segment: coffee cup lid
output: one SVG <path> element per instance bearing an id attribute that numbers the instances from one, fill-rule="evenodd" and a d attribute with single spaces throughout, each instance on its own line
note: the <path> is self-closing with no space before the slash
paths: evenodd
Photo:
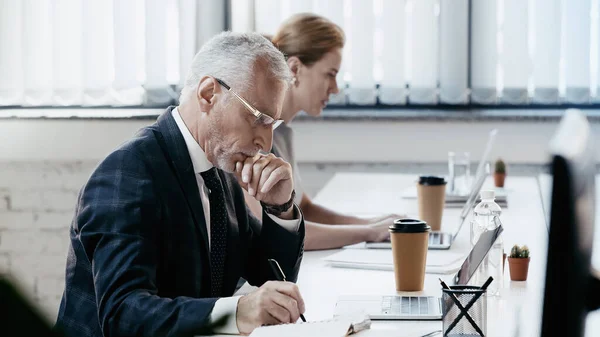
<path id="1" fill-rule="evenodd" d="M 431 228 L 427 223 L 421 220 L 415 219 L 399 219 L 394 221 L 394 222 L 389 228 L 390 232 L 399 233 L 417 233 L 430 232 Z"/>
<path id="2" fill-rule="evenodd" d="M 421 185 L 427 185 L 434 186 L 445 185 L 446 183 L 445 179 L 443 177 L 435 176 L 427 176 L 423 175 L 425 176 L 419 176 L 419 181 L 417 182 Z"/>

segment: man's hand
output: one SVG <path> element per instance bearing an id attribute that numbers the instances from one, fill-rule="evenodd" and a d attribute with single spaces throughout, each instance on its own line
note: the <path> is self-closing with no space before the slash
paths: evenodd
<path id="1" fill-rule="evenodd" d="M 265 203 L 275 205 L 282 205 L 289 201 L 293 188 L 293 178 L 291 165 L 280 158 L 272 154 L 264 155 L 259 153 L 253 157 L 247 159 L 243 162 L 236 162 L 235 176 L 242 187 L 248 191 L 248 193 L 256 199 Z"/>
<path id="2" fill-rule="evenodd" d="M 278 281 L 270 281 L 265 283 L 257 290 L 240 298 L 238 302 L 236 319 L 238 330 L 243 334 L 249 334 L 256 328 L 263 325 L 270 325 L 286 323 L 295 323 L 305 311 L 305 305 L 298 288 L 294 283 Z"/>

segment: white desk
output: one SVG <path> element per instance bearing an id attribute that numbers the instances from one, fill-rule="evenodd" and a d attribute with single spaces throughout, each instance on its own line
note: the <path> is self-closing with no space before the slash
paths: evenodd
<path id="1" fill-rule="evenodd" d="M 503 295 L 499 298 L 488 298 L 488 326 L 487 331 L 489 336 L 515 336 L 516 321 L 520 321 L 519 336 L 539 336 L 543 290 L 547 233 L 537 180 L 532 178 L 508 177 L 506 184 L 509 206 L 503 210 L 502 219 L 505 230 L 503 234 L 506 251 L 513 243 L 528 244 L 532 253 L 528 282 L 510 282 L 507 265 L 505 274 Z M 321 259 L 339 250 L 305 252 L 298 283 L 306 304 L 305 316 L 310 322 L 332 318 L 337 297 L 342 294 L 395 294 L 394 272 L 336 268 L 328 265 Z M 369 215 L 396 212 L 406 212 L 410 215 L 417 215 L 416 201 L 400 199 L 400 191 L 414 183 L 415 176 L 386 174 L 341 173 L 335 175 L 315 198 L 317 202 L 335 210 L 357 215 Z M 371 329 L 361 332 L 356 336 L 418 336 L 442 328 L 442 321 L 373 321 Z M 439 275 L 427 274 L 425 284 L 425 292 L 440 295 Z M 600 313 L 589 316 L 586 336 L 597 336 L 600 332 Z M 453 249 L 467 249 L 469 226 L 465 224 Z M 452 219 L 458 215 L 458 209 L 445 209 L 444 227 L 456 224 Z M 484 188 L 492 186 L 490 179 Z"/>
<path id="2" fill-rule="evenodd" d="M 511 178 L 507 180 L 508 207 L 504 209 L 502 217 L 505 229 L 504 234 L 505 247 L 514 243 L 525 243 L 529 245 L 533 255 L 529 273 L 531 278 L 526 282 L 510 282 L 506 273 L 504 295 L 500 298 L 488 298 L 488 335 L 493 336 L 511 336 L 516 318 L 515 308 L 523 306 L 521 317 L 538 316 L 541 306 L 536 305 L 543 294 L 539 290 L 544 279 L 535 275 L 543 275 L 545 263 L 541 257 L 541 252 L 545 251 L 546 237 L 545 227 L 536 178 Z M 331 318 L 337 297 L 342 294 L 352 293 L 391 294 L 395 293 L 393 272 L 334 268 L 326 264 L 320 259 L 336 251 L 306 252 L 298 283 L 306 302 L 306 316 L 310 321 Z M 415 176 L 388 174 L 339 173 L 335 175 L 315 198 L 316 202 L 340 211 L 358 215 L 370 215 L 394 212 L 398 213 L 405 212 L 412 216 L 417 214 L 417 206 L 415 201 L 400 198 L 400 191 L 414 184 Z M 428 332 L 442 328 L 442 321 L 373 321 L 372 329 L 358 335 L 369 336 L 373 334 L 391 334 L 393 330 L 400 336 L 411 336 L 413 332 Z M 469 225 L 465 224 L 459 236 L 459 241 L 453 245 L 452 250 L 468 251 Z M 426 279 L 425 292 L 440 295 L 441 291 L 438 279 L 439 275 L 427 274 Z M 450 229 L 457 224 L 458 209 L 446 209 L 444 215 L 444 228 Z M 535 335 L 536 326 L 524 327 L 521 333 L 530 336 Z M 492 186 L 490 180 L 485 187 Z"/>

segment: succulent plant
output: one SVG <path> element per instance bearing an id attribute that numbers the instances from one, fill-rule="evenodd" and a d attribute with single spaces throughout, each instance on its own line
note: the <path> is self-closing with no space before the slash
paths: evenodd
<path id="1" fill-rule="evenodd" d="M 526 258 L 530 257 L 530 253 L 529 248 L 525 245 L 520 246 L 515 244 L 511 249 L 509 258 Z"/>
<path id="2" fill-rule="evenodd" d="M 503 160 L 502 159 L 498 159 L 495 163 L 495 172 L 498 173 L 506 173 L 506 166 Z"/>

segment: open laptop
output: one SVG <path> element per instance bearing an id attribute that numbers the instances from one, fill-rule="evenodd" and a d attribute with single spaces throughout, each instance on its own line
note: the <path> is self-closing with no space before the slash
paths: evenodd
<path id="1" fill-rule="evenodd" d="M 488 140 L 481 159 L 479 162 L 477 169 L 474 176 L 476 181 L 478 176 L 483 173 L 483 171 L 487 169 L 487 165 L 489 162 L 490 153 L 497 133 L 497 129 L 492 129 L 488 135 Z M 469 197 L 473 188 L 471 185 L 471 190 L 464 194 L 452 194 L 447 188 L 445 198 L 445 208 L 458 208 L 462 207 Z M 412 186 L 401 191 L 401 197 L 404 199 L 410 199 L 417 200 L 417 190 L 416 186 Z M 496 189 L 496 202 L 502 207 L 507 207 L 507 197 L 505 189 Z"/>
<path id="2" fill-rule="evenodd" d="M 334 316 L 350 315 L 355 314 L 367 314 L 371 319 L 378 320 L 437 320 L 442 318 L 442 305 L 440 296 L 416 295 L 408 295 L 344 295 L 339 297 L 336 306 Z M 466 285 L 471 279 L 498 237 L 504 231 L 501 225 L 493 231 L 488 231 L 483 233 L 476 244 L 471 250 L 458 271 L 450 282 L 446 282 L 450 285 Z"/>
<path id="3" fill-rule="evenodd" d="M 430 232 L 428 249 L 449 249 L 452 245 L 469 215 L 477 199 L 483 185 L 489 173 L 486 169 L 486 165 L 497 133 L 497 129 L 494 129 L 490 132 L 487 144 L 475 175 L 475 179 L 468 197 L 462 209 L 458 219 L 459 223 L 455 228 L 454 232 L 436 231 Z M 385 242 L 369 242 L 365 243 L 365 248 L 380 249 L 391 249 L 391 241 Z"/>

